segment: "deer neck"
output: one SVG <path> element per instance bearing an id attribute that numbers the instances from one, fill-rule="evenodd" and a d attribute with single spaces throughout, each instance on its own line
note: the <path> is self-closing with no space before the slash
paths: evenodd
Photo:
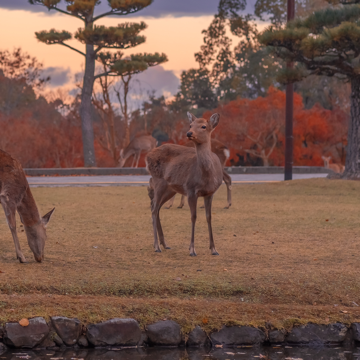
<path id="1" fill-rule="evenodd" d="M 126 160 L 127 159 L 136 152 L 134 150 L 133 148 L 126 148 L 123 154 L 123 158 Z"/>
<path id="2" fill-rule="evenodd" d="M 212 160 L 211 151 L 211 145 L 209 141 L 208 143 L 198 144 L 195 145 L 197 155 L 197 159 L 198 165 L 203 175 L 206 175 L 213 171 L 214 165 Z"/>
<path id="3" fill-rule="evenodd" d="M 36 226 L 40 224 L 41 220 L 39 212 L 29 187 L 28 187 L 24 196 L 20 204 L 17 209 L 20 216 L 22 222 L 25 228 L 31 228 Z"/>

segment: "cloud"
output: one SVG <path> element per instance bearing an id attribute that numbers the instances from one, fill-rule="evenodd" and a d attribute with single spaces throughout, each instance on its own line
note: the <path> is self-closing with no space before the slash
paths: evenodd
<path id="1" fill-rule="evenodd" d="M 138 84 L 142 92 L 146 92 L 146 94 L 154 91 L 156 96 L 158 97 L 167 93 L 173 95 L 178 91 L 180 83 L 179 79 L 176 76 L 173 71 L 169 70 L 165 70 L 162 66 L 155 66 L 133 77 Z"/>
<path id="2" fill-rule="evenodd" d="M 180 81 L 173 71 L 166 70 L 161 66 L 155 66 L 133 77 L 131 81 L 131 89 L 129 92 L 128 99 L 130 111 L 140 108 L 143 102 L 149 99 L 149 95 L 154 94 L 156 98 L 163 95 L 167 98 L 172 96 L 177 93 L 179 89 Z M 111 101 L 117 104 L 117 100 L 114 95 Z M 120 83 L 119 81 L 114 87 L 119 87 Z"/>
<path id="3" fill-rule="evenodd" d="M 185 0 L 179 1 L 171 0 L 173 1 L 165 0 L 154 0 L 153 4 L 141 11 L 131 16 L 152 17 L 160 17 L 172 15 L 176 17 L 183 16 L 196 16 L 211 15 L 216 13 L 219 0 Z M 15 10 L 25 10 L 35 12 L 48 12 L 47 8 L 37 5 L 31 5 L 25 0 L 1 0 L 0 8 Z M 109 8 L 106 0 L 103 0 L 101 4 L 96 7 L 96 13 L 107 11 Z M 63 0 L 60 5 L 63 9 L 65 6 L 65 2 Z M 50 11 L 50 13 L 55 13 L 54 11 Z"/>
<path id="4" fill-rule="evenodd" d="M 66 69 L 61 67 L 48 67 L 43 70 L 42 75 L 45 77 L 50 76 L 50 84 L 49 82 L 50 87 L 57 87 L 62 86 L 69 82 L 69 81 L 71 77 L 71 72 L 70 68 Z"/>

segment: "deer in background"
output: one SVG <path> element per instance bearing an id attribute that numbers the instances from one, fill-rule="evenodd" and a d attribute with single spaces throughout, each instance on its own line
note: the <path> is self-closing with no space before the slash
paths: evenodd
<path id="1" fill-rule="evenodd" d="M 24 226 L 29 246 L 34 255 L 35 261 L 40 262 L 44 259 L 44 252 L 45 242 L 47 237 L 46 232 L 46 227 L 55 209 L 53 209 L 41 218 L 39 212 L 32 194 L 24 172 L 19 162 L 4 151 L 0 150 L 0 202 L 4 210 L 7 222 L 13 237 L 15 246 L 17 259 L 22 263 L 27 262 L 21 250 L 16 228 L 16 211 L 19 213 L 21 221 Z"/>
<path id="2" fill-rule="evenodd" d="M 232 183 L 231 178 L 228 174 L 224 169 L 226 162 L 230 155 L 229 149 L 225 145 L 219 141 L 215 139 L 211 139 L 211 151 L 215 153 L 218 157 L 223 167 L 223 181 L 225 182 L 227 189 L 227 205 L 224 209 L 229 209 L 231 205 L 231 195 Z M 175 196 L 167 203 L 166 209 L 170 209 L 174 202 Z M 185 197 L 183 194 L 178 208 L 182 208 L 185 203 Z M 185 146 L 192 147 L 196 146 L 192 141 L 188 141 Z M 203 208 L 204 206 L 200 207 Z"/>
<path id="3" fill-rule="evenodd" d="M 139 160 L 142 152 L 148 152 L 155 148 L 157 143 L 156 139 L 150 135 L 141 135 L 135 137 L 129 144 L 126 148 L 120 151 L 120 155 L 119 164 L 120 168 L 123 167 L 126 161 L 130 156 L 134 155 L 133 160 L 131 167 L 138 167 Z"/>
<path id="4" fill-rule="evenodd" d="M 326 169 L 330 169 L 334 171 L 336 173 L 342 174 L 344 172 L 345 168 L 345 166 L 341 164 L 334 164 L 336 163 L 330 164 L 331 156 L 328 157 L 322 156 L 322 158 L 324 161 L 324 166 Z"/>
<path id="5" fill-rule="evenodd" d="M 197 118 L 188 112 L 188 116 L 190 123 L 190 128 L 186 136 L 195 143 L 195 148 L 172 144 L 166 144 L 154 149 L 148 154 L 146 159 L 147 167 L 152 177 L 150 181 L 148 190 L 151 201 L 152 218 L 154 237 L 154 247 L 156 252 L 161 252 L 159 242 L 165 249 L 169 249 L 166 243 L 160 221 L 159 212 L 163 204 L 170 199 L 177 193 L 187 196 L 191 214 L 192 229 L 190 247 L 190 256 L 196 256 L 194 241 L 194 236 L 196 219 L 197 203 L 198 197 L 204 197 L 206 216 L 208 226 L 211 254 L 214 255 L 219 255 L 214 244 L 211 221 L 211 210 L 213 195 L 220 186 L 223 178 L 223 167 L 218 157 L 211 150 L 211 134 L 219 122 L 220 114 L 213 114 L 209 121 L 202 118 Z"/>

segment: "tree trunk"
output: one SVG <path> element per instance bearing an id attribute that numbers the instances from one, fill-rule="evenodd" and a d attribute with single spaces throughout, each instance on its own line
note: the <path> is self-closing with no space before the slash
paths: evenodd
<path id="1" fill-rule="evenodd" d="M 94 145 L 94 133 L 92 121 L 92 101 L 91 103 L 93 89 L 95 69 L 95 57 L 94 46 L 87 44 L 86 47 L 86 56 L 85 71 L 83 80 L 83 84 L 81 98 L 81 102 L 80 113 L 82 125 L 82 139 L 83 143 L 84 165 L 86 167 L 92 167 L 96 166 L 95 152 Z"/>
<path id="2" fill-rule="evenodd" d="M 351 81 L 351 114 L 349 123 L 348 138 L 345 171 L 343 177 L 348 179 L 355 178 L 360 178 L 360 77 L 354 77 Z"/>
<path id="3" fill-rule="evenodd" d="M 130 129 L 128 119 L 128 113 L 127 98 L 129 90 L 129 85 L 131 78 L 131 76 L 128 76 L 128 79 L 126 80 L 123 79 L 124 87 L 124 112 L 125 130 L 125 143 L 123 148 L 127 147 L 129 145 L 130 141 Z"/>

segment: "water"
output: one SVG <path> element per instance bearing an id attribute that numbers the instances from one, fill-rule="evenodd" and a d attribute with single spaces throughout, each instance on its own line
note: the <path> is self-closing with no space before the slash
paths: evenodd
<path id="1" fill-rule="evenodd" d="M 262 348 L 235 348 L 204 350 L 205 349 L 151 348 L 125 349 L 116 348 L 110 349 L 79 350 L 51 351 L 47 350 L 31 351 L 20 350 L 16 351 L 9 351 L 0 355 L 0 359 L 13 360 L 25 359 L 32 360 L 141 360 L 233 360 L 248 359 L 277 360 L 360 360 L 360 348 L 315 348 L 293 347 L 266 347 Z"/>

